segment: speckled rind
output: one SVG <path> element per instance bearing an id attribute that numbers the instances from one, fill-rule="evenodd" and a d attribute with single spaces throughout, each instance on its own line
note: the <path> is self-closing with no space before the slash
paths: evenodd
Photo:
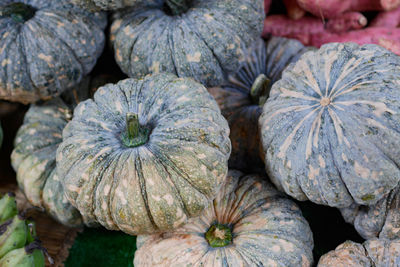
<path id="1" fill-rule="evenodd" d="M 127 79 L 115 85 L 110 84 L 98 89 L 94 96 L 94 100 L 88 100 L 79 104 L 74 112 L 74 117 L 63 132 L 63 141 L 57 152 L 58 177 L 62 177 L 67 197 L 74 206 L 78 208 L 87 223 L 97 222 L 109 229 L 121 230 L 129 234 L 143 234 L 175 228 L 186 222 L 188 218 L 199 215 L 215 196 L 227 173 L 227 163 L 231 149 L 228 124 L 221 114 L 217 104 L 202 85 L 191 79 L 178 78 L 170 74 L 158 74 L 138 80 Z M 126 115 L 129 112 L 137 113 L 140 124 L 152 128 L 147 144 L 132 148 L 126 147 L 121 141 L 121 133 L 126 132 Z"/>
<path id="2" fill-rule="evenodd" d="M 341 209 L 341 212 L 346 222 L 353 224 L 358 233 L 365 239 L 369 239 L 377 237 L 391 240 L 396 239 L 400 239 L 400 187 L 396 186 L 389 194 L 374 205 L 368 206 L 362 206 L 354 204 L 347 208 Z"/>
<path id="3" fill-rule="evenodd" d="M 381 267 L 396 267 L 400 266 L 400 240 L 393 240 L 393 241 L 382 239 L 372 239 L 360 244 L 351 241 L 347 241 L 340 245 L 333 251 L 331 251 L 321 257 L 317 266 L 320 267 Z"/>
<path id="4" fill-rule="evenodd" d="M 312 254 L 313 242 L 311 230 L 296 204 L 285 197 L 274 189 L 263 177 L 256 175 L 247 175 L 235 170 L 230 170 L 227 177 L 226 182 L 211 205 L 197 218 L 192 218 L 186 225 L 171 232 L 146 236 L 139 236 L 137 240 L 137 250 L 135 254 L 134 265 L 138 267 L 155 266 L 266 266 L 304 267 L 311 266 L 313 262 Z M 233 243 L 227 246 L 215 248 L 210 247 L 204 236 L 211 225 L 216 222 L 231 227 L 233 236 Z"/>
<path id="5" fill-rule="evenodd" d="M 209 92 L 213 95 L 220 107 L 223 115 L 228 121 L 231 130 L 230 137 L 232 144 L 232 153 L 229 162 L 229 167 L 245 171 L 254 171 L 255 167 L 263 168 L 262 160 L 259 158 L 261 145 L 258 123 L 258 119 L 262 112 L 262 107 L 251 100 L 250 91 L 253 84 L 260 74 L 264 74 L 271 81 L 271 85 L 281 78 L 281 73 L 287 65 L 298 60 L 301 55 L 311 49 L 305 47 L 298 41 L 285 38 L 273 37 L 265 43 L 262 39 L 257 40 L 250 48 L 247 52 L 246 61 L 235 74 L 229 75 L 228 80 L 224 85 L 216 87 L 209 88 Z"/>
<path id="6" fill-rule="evenodd" d="M 91 11 L 106 10 L 115 10 L 123 8 L 132 7 L 138 8 L 139 7 L 137 6 L 142 7 L 145 5 L 159 5 L 165 0 L 72 0 L 73 3 L 77 5 L 87 9 Z"/>
<path id="7" fill-rule="evenodd" d="M 107 23 L 106 13 L 91 13 L 72 5 L 66 0 L 53 1 L 49 0 L 3 0 L 0 5 L 0 13 L 1 6 L 16 2 L 20 2 L 31 5 L 37 9 L 34 17 L 24 23 L 18 23 L 7 17 L 0 17 L 0 99 L 26 103 L 32 103 L 41 99 L 46 100 L 58 95 L 66 89 L 77 85 L 85 75 L 89 73 L 94 66 L 104 47 L 105 37 L 103 31 Z"/>
<path id="8" fill-rule="evenodd" d="M 60 97 L 55 98 L 47 102 L 39 104 L 33 104 L 26 113 L 23 124 L 17 133 L 14 143 L 14 149 L 11 156 L 11 162 L 13 167 L 16 172 L 18 185 L 24 193 L 29 202 L 34 206 L 45 211 L 58 221 L 65 225 L 72 226 L 77 226 L 82 224 L 82 219 L 79 213 L 68 201 L 65 196 L 61 181 L 56 173 L 56 152 L 59 145 L 62 141 L 62 131 L 72 117 L 73 109 L 80 101 L 85 100 L 89 97 L 89 78 L 86 78 L 74 89 L 69 90 Z"/>
<path id="9" fill-rule="evenodd" d="M 190 9 L 180 16 L 169 16 L 163 10 L 165 1 L 161 1 L 157 8 L 151 7 L 128 12 L 114 20 L 111 29 L 111 39 L 115 52 L 115 59 L 121 68 L 129 77 L 138 78 L 150 73 L 167 72 L 173 73 L 181 77 L 191 77 L 208 87 L 220 85 L 226 77 L 226 73 L 235 72 L 243 62 L 246 49 L 256 40 L 260 37 L 264 17 L 262 1 L 244 0 L 219 0 L 207 1 L 193 0 Z"/>
<path id="10" fill-rule="evenodd" d="M 340 44 L 334 43 L 322 46 L 318 51 L 305 53 L 295 64 L 291 64 L 283 73 L 282 79 L 274 84 L 259 121 L 265 155 L 266 171 L 278 188 L 299 200 L 309 199 L 315 203 L 344 208 L 354 203 L 372 205 L 376 203 L 396 186 L 400 177 L 398 166 L 400 162 L 400 92 L 399 88 L 400 72 L 400 57 L 376 45 L 367 45 L 361 46 L 351 43 Z"/>

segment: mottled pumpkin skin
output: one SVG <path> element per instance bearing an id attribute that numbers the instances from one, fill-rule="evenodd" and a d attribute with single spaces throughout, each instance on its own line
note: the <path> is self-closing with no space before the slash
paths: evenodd
<path id="1" fill-rule="evenodd" d="M 80 212 L 88 224 L 97 222 L 109 229 L 121 230 L 129 234 L 143 234 L 175 228 L 186 222 L 188 218 L 199 215 L 215 196 L 227 174 L 227 163 L 230 153 L 229 128 L 216 103 L 203 86 L 191 79 L 178 78 L 170 74 L 159 74 L 139 79 L 127 79 L 115 85 L 110 84 L 98 89 L 93 100 L 82 101 L 74 111 L 74 117 L 63 132 L 63 141 L 57 152 L 58 176 L 62 177 L 67 197 Z M 127 147 L 121 139 L 127 128 L 126 116 L 129 112 L 137 113 L 141 127 L 150 130 L 149 140 L 145 144 L 135 147 Z"/>
<path id="2" fill-rule="evenodd" d="M 244 53 L 252 43 L 259 38 L 262 30 L 264 14 L 262 1 L 246 0 L 219 0 L 211 1 L 197 0 L 189 1 L 177 0 L 188 10 L 179 15 L 170 15 L 165 12 L 167 2 L 163 0 L 155 7 L 151 5 L 143 9 L 127 12 L 123 15 L 119 15 L 112 25 L 111 32 L 111 38 L 115 52 L 115 58 L 122 70 L 130 77 L 139 78 L 149 73 L 167 72 L 176 74 L 180 77 L 191 77 L 208 87 L 220 85 L 226 77 L 226 73 L 235 72 L 244 61 Z"/>
<path id="3" fill-rule="evenodd" d="M 346 222 L 353 224 L 358 233 L 365 239 L 369 239 L 377 237 L 391 240 L 394 239 L 400 239 L 400 187 L 396 186 L 389 194 L 374 205 L 368 206 L 362 206 L 354 204 L 347 208 L 341 209 L 341 212 Z"/>
<path id="4" fill-rule="evenodd" d="M 65 225 L 74 226 L 82 225 L 82 219 L 78 210 L 73 207 L 65 197 L 61 181 L 56 172 L 56 152 L 58 147 L 62 141 L 62 131 L 72 117 L 74 107 L 81 101 L 86 100 L 89 96 L 89 79 L 85 79 L 79 86 L 66 92 L 61 96 L 44 103 L 31 105 L 25 116 L 23 124 L 17 133 L 14 143 L 14 149 L 11 156 L 11 162 L 13 167 L 17 174 L 17 181 L 19 186 L 24 193 L 29 202 L 34 206 L 45 211 L 58 221 Z"/>
<path id="5" fill-rule="evenodd" d="M 123 8 L 135 6 L 135 7 L 144 5 L 144 3 L 148 4 L 148 5 L 152 3 L 157 4 L 155 3 L 160 2 L 163 0 L 72 0 L 73 3 L 79 6 L 83 7 L 92 11 L 103 10 L 115 10 Z"/>
<path id="6" fill-rule="evenodd" d="M 15 101 L 23 103 L 31 103 L 41 99 L 45 100 L 60 94 L 64 90 L 77 85 L 85 75 L 91 71 L 103 49 L 105 38 L 103 31 L 107 23 L 105 14 L 99 13 L 91 13 L 82 9 L 75 7 L 66 0 L 51 1 L 47 0 L 2 0 L 0 4 L 0 99 Z M 36 9 L 33 17 L 26 21 L 17 21 L 8 16 L 2 16 L 6 5 L 13 3 L 23 3 L 31 6 Z"/>
<path id="7" fill-rule="evenodd" d="M 303 46 L 300 41 L 277 37 L 273 37 L 265 43 L 261 38 L 247 51 L 246 61 L 235 74 L 229 75 L 228 80 L 224 85 L 216 87 L 209 88 L 209 92 L 213 95 L 220 107 L 223 115 L 228 121 L 231 130 L 230 137 L 232 144 L 232 153 L 229 162 L 229 167 L 245 171 L 254 170 L 254 168 L 263 165 L 259 155 L 261 146 L 258 123 L 258 119 L 262 112 L 262 105 L 252 99 L 251 94 L 252 85 L 260 74 L 264 74 L 270 81 L 270 86 L 281 78 L 281 74 L 285 67 L 292 62 L 297 61 L 299 57 L 310 49 Z M 268 95 L 270 91 L 264 93 Z"/>
<path id="8" fill-rule="evenodd" d="M 400 266 L 400 240 L 393 240 L 393 241 L 382 239 L 373 239 L 367 241 L 362 244 L 356 243 L 352 241 L 347 241 L 340 245 L 333 251 L 331 251 L 321 257 L 317 266 L 320 267 L 396 267 Z"/>
<path id="9" fill-rule="evenodd" d="M 134 265 L 138 267 L 153 266 L 283 266 L 303 267 L 311 266 L 313 261 L 312 255 L 313 243 L 311 230 L 296 204 L 285 197 L 270 185 L 263 177 L 256 175 L 245 175 L 239 171 L 229 170 L 226 182 L 211 205 L 204 211 L 200 217 L 191 219 L 186 225 L 173 231 L 149 236 L 139 236 L 137 243 L 138 249 L 135 254 Z M 211 247 L 206 239 L 205 234 L 213 223 L 218 223 L 231 227 L 233 236 L 232 243 L 223 247 Z"/>
<path id="10" fill-rule="evenodd" d="M 359 46 L 351 43 L 341 44 L 333 43 L 324 46 L 318 51 L 305 53 L 296 63 L 291 65 L 283 72 L 282 79 L 274 84 L 259 121 L 265 155 L 266 171 L 279 189 L 299 200 L 309 199 L 315 203 L 338 207 L 347 207 L 354 203 L 373 205 L 391 191 L 397 184 L 400 178 L 400 172 L 398 168 L 400 164 L 400 92 L 399 88 L 400 72 L 400 57 L 376 45 Z"/>

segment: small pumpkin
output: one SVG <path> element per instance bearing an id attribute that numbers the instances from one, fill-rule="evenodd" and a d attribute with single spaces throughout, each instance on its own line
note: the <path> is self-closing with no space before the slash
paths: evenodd
<path id="1" fill-rule="evenodd" d="M 259 121 L 265 155 L 266 171 L 278 188 L 299 200 L 310 200 L 316 203 L 337 207 L 347 207 L 354 203 L 372 205 L 376 203 L 398 184 L 400 176 L 400 95 L 398 81 L 400 77 L 400 57 L 377 45 L 369 45 L 359 46 L 353 43 L 333 43 L 322 46 L 318 51 L 305 53 L 296 63 L 291 65 L 283 72 L 282 79 L 274 84 Z"/>
<path id="2" fill-rule="evenodd" d="M 217 86 L 223 82 L 227 73 L 236 71 L 244 59 L 245 52 L 250 45 L 259 38 L 262 31 L 264 14 L 262 1 L 242 0 L 191 1 L 186 0 L 160 0 L 156 6 L 150 4 L 142 9 L 135 9 L 130 12 L 125 11 L 114 20 L 111 29 L 111 39 L 115 53 L 115 59 L 121 68 L 129 77 L 138 78 L 150 73 L 167 72 L 173 73 L 181 77 L 191 77 L 206 86 Z"/>
<path id="3" fill-rule="evenodd" d="M 258 120 L 262 112 L 262 107 L 268 97 L 272 85 L 281 78 L 281 74 L 285 67 L 291 63 L 297 61 L 300 56 L 310 49 L 303 46 L 300 41 L 277 37 L 272 37 L 267 43 L 260 39 L 247 51 L 246 61 L 235 74 L 229 75 L 228 80 L 221 86 L 209 88 L 209 92 L 213 95 L 220 107 L 222 113 L 227 120 L 231 129 L 230 136 L 232 144 L 232 153 L 229 162 L 229 167 L 239 169 L 244 171 L 248 170 L 252 170 L 257 166 L 263 166 L 260 156 L 261 141 L 259 133 Z"/>
<path id="4" fill-rule="evenodd" d="M 73 3 L 84 8 L 88 9 L 92 11 L 105 10 L 115 10 L 128 7 L 135 6 L 135 7 L 144 5 L 144 3 L 149 4 L 159 2 L 163 0 L 72 0 Z"/>
<path id="5" fill-rule="evenodd" d="M 374 205 L 368 206 L 363 206 L 354 204 L 347 208 L 341 209 L 341 212 L 346 222 L 353 224 L 358 233 L 365 239 L 371 239 L 377 237 L 391 240 L 394 239 L 400 239 L 400 187 L 396 186 L 389 194 Z"/>
<path id="6" fill-rule="evenodd" d="M 199 215 L 215 196 L 227 173 L 227 163 L 230 153 L 229 128 L 216 103 L 203 86 L 191 79 L 178 78 L 171 74 L 160 74 L 138 79 L 127 79 L 115 85 L 109 84 L 98 89 L 93 99 L 82 102 L 75 108 L 74 117 L 64 129 L 62 142 L 57 151 L 57 174 L 62 177 L 67 198 L 80 212 L 88 224 L 99 223 L 109 229 L 120 230 L 132 235 L 157 232 L 175 228 L 185 223 L 187 218 Z"/>
<path id="7" fill-rule="evenodd" d="M 230 170 L 227 177 L 226 182 L 211 205 L 197 218 L 193 218 L 184 226 L 170 232 L 138 237 L 137 242 L 137 250 L 135 254 L 134 265 L 138 267 L 153 266 L 304 266 L 311 266 L 313 261 L 312 253 L 313 245 L 312 233 L 307 222 L 302 216 L 301 212 L 295 203 L 285 197 L 259 175 L 245 175 L 239 171 Z"/>
<path id="8" fill-rule="evenodd" d="M 366 241 L 362 244 L 356 243 L 352 241 L 347 241 L 340 245 L 333 251 L 331 251 L 321 257 L 317 266 L 320 267 L 376 267 L 381 266 L 392 267 L 396 267 L 400 265 L 400 240 L 393 240 L 393 241 L 382 239 L 374 239 Z"/>
<path id="9" fill-rule="evenodd" d="M 91 71 L 103 49 L 105 38 L 103 31 L 107 23 L 106 14 L 100 13 L 91 13 L 70 4 L 68 0 L 59 0 L 55 1 L 47 0 L 40 1 L 34 0 L 2 0 L 0 7 L 0 99 L 15 101 L 23 103 L 31 103 L 41 99 L 45 100 L 58 95 L 66 89 L 77 85 L 85 75 Z"/>

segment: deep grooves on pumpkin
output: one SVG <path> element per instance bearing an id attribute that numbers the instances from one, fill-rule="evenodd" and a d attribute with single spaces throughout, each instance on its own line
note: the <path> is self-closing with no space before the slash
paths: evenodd
<path id="1" fill-rule="evenodd" d="M 19 23 L 23 23 L 29 20 L 34 17 L 37 10 L 37 9 L 32 6 L 31 5 L 20 2 L 16 2 L 5 5 L 0 12 L 0 17 L 4 16 L 5 17 L 11 17 L 14 21 L 15 22 Z"/>

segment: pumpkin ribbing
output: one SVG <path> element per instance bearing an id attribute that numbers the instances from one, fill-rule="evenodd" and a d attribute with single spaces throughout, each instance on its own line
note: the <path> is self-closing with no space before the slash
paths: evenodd
<path id="1" fill-rule="evenodd" d="M 18 2 L 14 3 L 11 3 L 7 5 L 2 8 L 0 8 L 0 17 L 11 17 L 14 21 L 18 23 L 22 23 L 27 21 L 33 17 L 34 17 L 35 13 L 36 13 L 37 9 L 30 5 Z"/>
<path id="2" fill-rule="evenodd" d="M 225 225 L 218 223 L 214 223 L 208 230 L 205 235 L 205 237 L 208 243 L 211 247 L 224 247 L 232 243 L 232 232 L 231 228 Z"/>

